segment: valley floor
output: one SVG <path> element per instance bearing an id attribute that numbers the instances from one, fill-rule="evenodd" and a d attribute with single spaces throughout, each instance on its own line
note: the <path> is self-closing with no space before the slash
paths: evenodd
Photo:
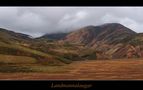
<path id="1" fill-rule="evenodd" d="M 39 73 L 35 72 L 25 73 L 0 73 L 0 79 L 3 80 L 64 80 L 62 79 L 67 80 L 143 80 L 143 59 L 131 59 L 129 60 L 94 60 L 80 61 L 76 61 L 70 64 L 65 66 L 64 69 L 65 67 L 67 71 L 62 73 L 53 73 L 43 72 Z M 58 67 L 54 68 L 56 69 L 57 68 L 58 70 Z M 59 68 L 61 67 L 60 65 Z"/>

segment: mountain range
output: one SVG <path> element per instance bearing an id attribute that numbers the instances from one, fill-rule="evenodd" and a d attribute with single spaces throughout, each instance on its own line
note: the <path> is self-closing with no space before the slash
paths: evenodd
<path id="1" fill-rule="evenodd" d="M 74 32 L 64 33 L 60 33 L 46 34 L 40 37 L 36 38 L 32 38 L 28 35 L 20 33 L 15 32 L 1 28 L 0 29 L 0 55 L 6 55 L 21 56 L 30 57 L 36 59 L 37 64 L 38 63 L 45 64 L 60 64 L 70 63 L 74 60 L 82 60 L 91 59 L 95 60 L 100 59 L 109 59 L 130 58 L 142 58 L 143 56 L 143 33 L 137 33 L 134 31 L 118 23 L 107 23 L 102 25 L 96 26 L 90 25 L 92 26 L 86 26 L 73 31 Z"/>

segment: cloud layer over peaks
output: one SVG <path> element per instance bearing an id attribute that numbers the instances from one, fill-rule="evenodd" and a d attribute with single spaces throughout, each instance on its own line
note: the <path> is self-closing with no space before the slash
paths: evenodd
<path id="1" fill-rule="evenodd" d="M 98 25 L 106 23 L 120 23 L 124 25 L 137 32 L 143 32 L 142 30 L 143 26 L 143 17 L 142 19 L 143 13 L 143 7 L 0 7 L 0 26 L 1 28 L 5 28 L 10 30 L 23 33 L 28 34 L 34 37 L 37 37 L 47 33 L 64 32 L 68 32 L 84 26 L 93 25 Z"/>

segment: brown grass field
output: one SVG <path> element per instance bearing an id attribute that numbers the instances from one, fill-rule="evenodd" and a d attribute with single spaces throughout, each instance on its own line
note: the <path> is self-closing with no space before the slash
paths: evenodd
<path id="1" fill-rule="evenodd" d="M 76 61 L 70 64 L 63 66 L 51 66 L 50 69 L 56 72 L 48 72 L 48 69 L 47 72 L 30 72 L 26 73 L 22 72 L 21 73 L 17 72 L 13 73 L 0 73 L 0 80 L 143 80 L 143 59 L 131 59 L 125 60 L 126 59 L 122 60 L 92 60 L 80 61 Z M 44 69 L 44 66 L 43 67 Z"/>

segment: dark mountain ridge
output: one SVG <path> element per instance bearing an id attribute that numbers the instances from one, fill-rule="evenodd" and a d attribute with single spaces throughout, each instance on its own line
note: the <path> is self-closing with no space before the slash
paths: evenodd
<path id="1" fill-rule="evenodd" d="M 40 37 L 37 38 L 43 38 L 53 40 L 58 40 L 62 39 L 67 35 L 69 34 L 67 33 L 54 33 L 50 34 L 46 34 Z"/>
<path id="2" fill-rule="evenodd" d="M 3 33 L 9 34 L 10 35 L 14 37 L 26 39 L 30 39 L 31 36 L 26 34 L 20 33 L 19 33 L 12 31 L 6 29 L 0 28 L 0 32 Z"/>

